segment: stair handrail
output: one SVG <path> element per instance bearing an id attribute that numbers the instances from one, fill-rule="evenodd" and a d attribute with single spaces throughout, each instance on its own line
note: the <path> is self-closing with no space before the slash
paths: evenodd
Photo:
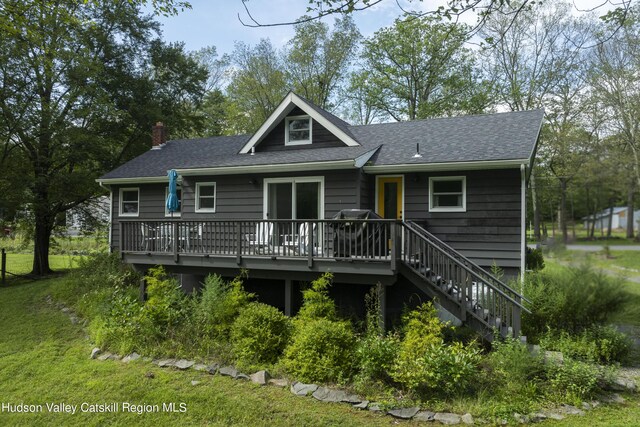
<path id="1" fill-rule="evenodd" d="M 529 313 L 531 312 L 519 301 L 506 293 L 510 293 L 521 300 L 531 304 L 531 301 L 479 266 L 420 226 L 412 221 L 404 221 L 403 225 L 410 230 L 419 235 L 434 245 L 435 248 L 455 261 L 468 272 L 491 287 L 500 294 L 505 297 L 510 301 Z"/>

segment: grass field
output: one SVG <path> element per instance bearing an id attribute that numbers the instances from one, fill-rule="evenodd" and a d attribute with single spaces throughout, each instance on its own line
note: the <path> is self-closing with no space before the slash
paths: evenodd
<path id="1" fill-rule="evenodd" d="M 7 253 L 7 271 L 10 273 L 20 275 L 29 273 L 31 271 L 33 262 L 33 254 L 23 254 Z M 49 258 L 50 266 L 54 271 L 65 270 L 72 268 L 77 265 L 76 264 L 78 257 L 71 255 L 50 255 Z"/>

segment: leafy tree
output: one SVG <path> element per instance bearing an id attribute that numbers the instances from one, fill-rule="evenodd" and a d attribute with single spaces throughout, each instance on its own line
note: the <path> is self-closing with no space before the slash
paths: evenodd
<path id="1" fill-rule="evenodd" d="M 327 24 L 316 21 L 300 24 L 295 27 L 295 36 L 288 42 L 288 49 L 285 54 L 285 65 L 288 77 L 294 91 L 321 107 L 327 109 L 332 107 L 332 97 L 336 94 L 338 87 L 343 81 L 356 50 L 360 34 L 352 19 L 347 16 L 341 19 L 336 19 L 331 32 Z"/>
<path id="2" fill-rule="evenodd" d="M 236 67 L 231 73 L 231 80 L 227 90 L 231 104 L 230 109 L 239 112 L 235 117 L 237 121 L 233 127 L 241 132 L 253 132 L 262 124 L 275 109 L 287 92 L 286 73 L 279 54 L 268 39 L 263 39 L 253 48 L 246 44 L 241 42 L 236 43 L 232 58 Z"/>
<path id="3" fill-rule="evenodd" d="M 467 29 L 461 25 L 445 23 L 432 18 L 419 18 L 405 16 L 401 19 L 397 19 L 391 27 L 381 29 L 364 42 L 362 57 L 364 70 L 367 74 L 367 82 L 370 89 L 368 96 L 374 100 L 375 106 L 396 120 L 411 120 L 461 112 L 475 112 L 484 110 L 484 102 L 477 103 L 472 100 L 476 97 L 485 100 L 484 95 L 474 93 L 479 87 L 471 76 L 474 64 L 472 53 L 463 46 L 467 39 Z"/>
<path id="4" fill-rule="evenodd" d="M 97 1 L 67 0 L 54 2 L 31 0 L 17 1 L 7 0 L 0 4 L 0 23 L 3 35 L 0 39 L 0 138 L 3 166 L 14 180 L 23 179 L 25 189 L 21 203 L 31 211 L 34 223 L 34 254 L 33 273 L 39 275 L 49 273 L 48 252 L 51 232 L 57 216 L 96 195 L 100 191 L 94 181 L 101 173 L 139 153 L 149 144 L 149 129 L 156 120 L 164 120 L 177 133 L 194 126 L 192 103 L 197 102 L 207 74 L 185 56 L 181 45 L 165 45 L 153 38 L 159 28 L 151 16 L 143 16 L 140 9 L 144 1 Z M 153 0 L 153 5 L 162 13 L 173 13 L 183 2 Z"/>

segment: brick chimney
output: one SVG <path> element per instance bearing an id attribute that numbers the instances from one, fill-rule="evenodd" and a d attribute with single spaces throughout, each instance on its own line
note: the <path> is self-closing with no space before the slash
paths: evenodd
<path id="1" fill-rule="evenodd" d="M 157 122 L 155 126 L 152 127 L 152 149 L 157 149 L 161 148 L 161 146 L 165 144 L 167 140 L 167 135 L 168 133 L 162 122 Z"/>

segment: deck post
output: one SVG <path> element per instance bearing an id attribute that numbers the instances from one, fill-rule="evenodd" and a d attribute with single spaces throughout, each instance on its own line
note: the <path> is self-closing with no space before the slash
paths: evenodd
<path id="1" fill-rule="evenodd" d="M 399 242 L 398 235 L 398 225 L 395 221 L 390 224 L 391 237 L 390 246 L 391 244 L 390 253 L 390 266 L 392 271 L 396 271 L 397 267 L 398 255 L 399 254 L 398 249 Z"/>
<path id="2" fill-rule="evenodd" d="M 172 232 L 173 238 L 172 245 L 172 249 L 174 257 L 174 262 L 178 263 L 179 258 L 178 251 L 179 244 L 178 246 L 179 239 L 178 230 L 179 232 L 178 222 L 173 222 L 172 225 Z"/>
<path id="3" fill-rule="evenodd" d="M 292 315 L 292 291 L 293 293 L 292 280 L 290 279 L 285 279 L 284 283 L 285 285 L 285 315 L 291 317 Z"/>
<path id="4" fill-rule="evenodd" d="M 147 294 L 146 287 L 147 285 L 146 280 L 144 277 L 140 279 L 139 290 L 139 301 L 143 303 L 146 302 L 147 298 Z"/>
<path id="5" fill-rule="evenodd" d="M 377 288 L 378 305 L 379 309 L 378 318 L 378 325 L 381 331 L 385 332 L 386 328 L 386 319 L 387 315 L 386 298 L 386 287 L 379 282 L 376 286 Z"/>
<path id="6" fill-rule="evenodd" d="M 308 256 L 308 267 L 312 269 L 313 263 L 313 231 L 312 224 L 311 222 L 307 222 L 308 248 L 307 246 Z"/>
<path id="7" fill-rule="evenodd" d="M 521 315 L 522 311 L 520 306 L 521 302 L 520 296 L 516 294 L 514 297 L 515 301 L 519 304 L 513 304 L 512 307 L 513 307 L 512 311 L 513 321 L 512 325 L 514 338 L 520 336 L 521 330 Z"/>
<path id="8" fill-rule="evenodd" d="M 236 262 L 239 266 L 240 265 L 242 261 L 242 230 L 241 223 L 237 223 L 236 226 L 236 240 L 237 238 L 236 247 Z"/>
<path id="9" fill-rule="evenodd" d="M 122 222 L 119 222 L 118 232 L 119 236 L 119 242 L 118 244 L 120 252 L 120 257 L 122 261 L 124 258 L 124 227 L 126 224 Z"/>

